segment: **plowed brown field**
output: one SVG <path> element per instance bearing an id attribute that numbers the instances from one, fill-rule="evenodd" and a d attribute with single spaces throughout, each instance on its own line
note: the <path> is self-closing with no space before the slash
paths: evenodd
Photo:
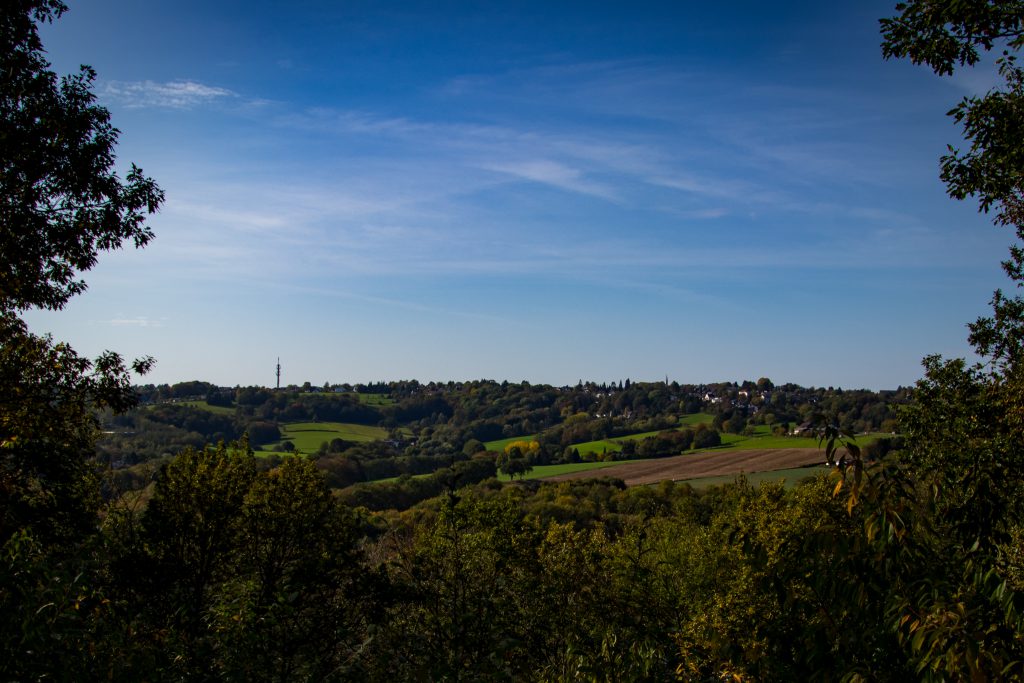
<path id="1" fill-rule="evenodd" d="M 599 477 L 615 477 L 624 480 L 627 485 L 639 485 L 655 483 L 667 479 L 680 480 L 723 475 L 758 472 L 824 464 L 824 453 L 818 448 L 792 448 L 786 449 L 743 450 L 723 452 L 711 452 L 635 462 L 624 462 L 620 465 L 550 477 L 547 481 L 559 481 Z"/>

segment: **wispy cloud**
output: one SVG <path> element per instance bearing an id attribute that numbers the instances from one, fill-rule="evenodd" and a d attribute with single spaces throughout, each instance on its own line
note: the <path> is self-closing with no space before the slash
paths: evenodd
<path id="1" fill-rule="evenodd" d="M 507 174 L 527 180 L 549 185 L 562 189 L 612 200 L 616 199 L 617 195 L 611 187 L 585 179 L 583 173 L 579 170 L 558 162 L 544 159 L 522 161 L 494 164 L 483 167 L 489 170 Z"/>
<path id="2" fill-rule="evenodd" d="M 754 194 L 755 189 L 748 184 L 734 181 L 724 181 L 698 177 L 693 174 L 683 172 L 668 176 L 653 176 L 646 179 L 652 184 L 688 193 L 718 199 L 729 199 L 738 200 L 742 198 L 750 199 Z"/>
<path id="3" fill-rule="evenodd" d="M 677 213 L 682 217 L 687 218 L 704 220 L 717 219 L 729 215 L 729 210 L 724 208 L 710 208 L 690 211 L 681 211 Z"/>
<path id="4" fill-rule="evenodd" d="M 225 114 L 249 116 L 250 127 L 267 131 L 253 160 L 235 163 L 183 169 L 180 183 L 166 182 L 169 200 L 161 217 L 168 227 L 155 246 L 184 273 L 240 281 L 309 278 L 506 276 L 517 272 L 579 280 L 595 270 L 619 275 L 647 271 L 665 283 L 709 263 L 721 270 L 811 268 L 827 261 L 838 239 L 879 248 L 876 229 L 914 223 L 877 198 L 877 181 L 853 170 L 847 159 L 858 143 L 833 144 L 822 112 L 808 106 L 815 93 L 791 88 L 735 87 L 728 94 L 713 75 L 642 62 L 570 65 L 460 79 L 430 96 L 449 98 L 453 113 L 440 116 L 413 105 L 379 110 L 277 103 L 256 111 L 225 107 Z M 189 82 L 170 89 L 149 82 L 121 88 L 141 102 L 175 94 L 198 103 L 238 96 L 233 92 Z M 886 241 L 886 264 L 914 262 L 915 240 Z M 492 87 L 516 107 L 481 106 Z M 597 101 L 603 91 L 610 100 L 631 100 L 626 112 Z M 637 117 L 649 103 L 653 113 L 638 125 Z M 696 114 L 673 119 L 669 112 L 685 110 Z M 763 239 L 764 229 L 776 229 L 776 238 Z M 757 117 L 743 113 L 762 102 Z M 538 195 L 534 184 L 550 190 Z M 785 112 L 771 108 L 784 101 Z"/>
<path id="5" fill-rule="evenodd" d="M 207 85 L 189 80 L 179 80 L 161 83 L 147 80 L 134 82 L 111 81 L 106 83 L 102 91 L 105 96 L 126 106 L 136 108 L 168 108 L 187 109 L 227 98 L 237 97 L 236 93 L 228 89 Z"/>
<path id="6" fill-rule="evenodd" d="M 889 181 L 877 172 L 882 153 L 864 163 L 862 141 L 839 144 L 832 142 L 835 132 L 863 114 L 840 95 L 812 88 L 752 83 L 725 88 L 716 76 L 657 62 L 627 61 L 548 66 L 480 76 L 456 77 L 433 94 L 461 107 L 464 115 L 437 119 L 418 117 L 409 110 L 395 113 L 318 107 L 276 115 L 276 125 L 319 133 L 349 150 L 354 142 L 390 150 L 401 143 L 417 154 L 409 160 L 422 168 L 427 157 L 435 172 L 437 165 L 494 171 L 498 182 L 530 181 L 630 206 L 650 207 L 644 186 L 676 189 L 687 195 L 688 206 L 665 207 L 666 213 L 719 210 L 723 198 L 742 206 L 786 206 L 807 193 L 807 186 L 875 185 Z M 736 111 L 758 111 L 758 116 L 737 116 Z"/>
<path id="7" fill-rule="evenodd" d="M 422 313 L 455 317 L 493 323 L 507 323 L 507 318 L 499 315 L 426 305 L 413 301 L 361 294 L 356 292 L 333 288 L 285 284 L 274 286 L 278 290 L 282 289 L 308 295 L 345 299 Z"/>
<path id="8" fill-rule="evenodd" d="M 220 206 L 170 199 L 164 207 L 165 211 L 181 215 L 208 225 L 229 225 L 237 230 L 249 232 L 273 232 L 286 228 L 289 224 L 286 218 L 282 216 L 238 209 L 231 209 Z"/>

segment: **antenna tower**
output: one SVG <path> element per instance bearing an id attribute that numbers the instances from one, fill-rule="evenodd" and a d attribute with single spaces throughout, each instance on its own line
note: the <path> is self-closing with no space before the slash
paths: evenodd
<path id="1" fill-rule="evenodd" d="M 276 388 L 280 390 L 280 385 L 281 369 L 280 360 L 279 356 L 277 360 L 276 371 L 276 379 L 277 381 Z"/>

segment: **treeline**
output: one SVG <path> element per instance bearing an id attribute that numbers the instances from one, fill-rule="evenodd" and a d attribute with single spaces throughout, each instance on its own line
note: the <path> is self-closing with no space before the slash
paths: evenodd
<path id="1" fill-rule="evenodd" d="M 321 451 L 310 456 L 317 468 L 323 472 L 329 486 L 333 488 L 343 488 L 362 482 L 369 482 L 396 477 L 429 474 L 460 461 L 468 460 L 468 456 L 463 453 L 434 456 L 422 455 L 405 455 L 387 442 L 378 442 L 363 444 L 336 444 L 332 441 L 332 446 L 325 452 Z"/>
<path id="2" fill-rule="evenodd" d="M 850 433 L 896 431 L 898 409 L 909 400 L 910 390 L 882 391 L 801 388 L 793 384 L 776 387 L 764 377 L 756 382 L 692 385 L 634 382 L 580 385 L 558 388 L 487 381 L 422 385 L 417 396 L 430 396 L 435 409 L 430 415 L 402 425 L 416 436 L 405 452 L 417 456 L 450 457 L 478 442 L 528 435 L 542 446 L 531 458 L 534 465 L 577 461 L 579 454 L 572 446 L 585 442 L 620 438 L 646 432 L 665 432 L 646 441 L 643 455 L 675 455 L 686 449 L 718 445 L 721 431 L 751 435 L 758 426 L 767 425 L 777 434 L 785 434 L 824 415 Z M 712 414 L 711 431 L 697 424 L 689 431 L 681 421 L 686 415 L 703 412 Z M 605 454 L 605 458 L 636 458 L 638 445 L 626 440 L 622 446 Z M 681 436 L 668 433 L 681 430 Z"/>
<path id="3" fill-rule="evenodd" d="M 830 414 L 835 423 L 850 431 L 893 429 L 893 417 L 907 399 L 907 392 L 844 391 L 840 389 L 807 389 L 793 385 L 777 387 L 764 377 L 756 382 L 695 385 L 631 382 L 560 387 L 488 381 L 419 384 L 415 381 L 359 386 L 386 395 L 387 400 L 366 404 L 355 391 L 327 392 L 294 388 L 278 391 L 258 387 L 220 388 L 202 381 L 136 388 L 138 398 L 148 402 L 123 415 L 103 415 L 104 434 L 97 447 L 99 460 L 113 467 L 103 491 L 110 496 L 149 485 L 154 467 L 182 450 L 246 438 L 252 447 L 281 451 L 294 447 L 283 439 L 281 424 L 298 421 L 348 422 L 390 427 L 390 438 L 368 443 L 355 443 L 336 438 L 303 455 L 313 458 L 331 488 L 341 489 L 382 479 L 431 475 L 485 452 L 485 441 L 536 430 L 529 438 L 538 446 L 518 456 L 512 466 L 520 470 L 535 466 L 597 459 L 610 460 L 663 457 L 720 445 L 722 433 L 752 434 L 758 426 L 768 424 L 776 434 L 785 434 L 812 417 Z M 373 506 L 405 507 L 423 498 L 391 484 L 377 494 Z M 602 452 L 580 451 L 575 445 L 596 440 L 610 440 Z M 698 424 L 686 426 L 684 409 L 711 413 Z M 648 431 L 654 435 L 639 439 L 623 438 Z M 488 457 L 497 464 L 504 454 L 491 452 Z M 212 409 L 195 403 L 201 394 Z"/>
<path id="4" fill-rule="evenodd" d="M 219 408 L 231 408 L 231 412 L 216 411 L 181 402 L 145 403 L 124 415 L 107 414 L 102 417 L 104 436 L 98 443 L 98 452 L 102 461 L 122 467 L 173 454 L 187 447 L 199 448 L 222 441 L 236 440 L 246 435 L 254 446 L 273 444 L 281 439 L 280 424 L 290 422 L 342 422 L 377 426 L 384 418 L 377 407 L 362 404 L 357 395 L 275 392 L 267 389 L 250 387 L 233 390 L 227 399 L 217 388 L 202 382 L 189 382 L 179 385 L 137 388 L 138 395 L 144 400 L 168 394 L 190 400 L 202 400 Z M 198 387 L 209 389 L 205 397 L 184 393 Z M 214 395 L 222 396 L 218 403 L 209 399 Z"/>
<path id="5" fill-rule="evenodd" d="M 101 461 L 119 467 L 129 466 L 155 458 L 173 455 L 189 447 L 201 449 L 207 444 L 240 439 L 246 431 L 250 421 L 180 404 L 169 403 L 150 406 L 119 415 L 110 414 L 104 415 L 103 424 L 105 433 L 97 446 L 97 452 Z"/>
<path id="6" fill-rule="evenodd" d="M 364 508 L 375 511 L 388 510 L 405 510 L 425 500 L 439 496 L 446 491 L 453 492 L 457 489 L 489 479 L 493 479 L 497 473 L 495 461 L 489 457 L 484 456 L 458 462 L 442 468 L 435 468 L 429 476 L 415 477 L 405 473 L 395 481 L 356 484 L 343 489 L 339 493 L 339 499 L 347 505 Z"/>

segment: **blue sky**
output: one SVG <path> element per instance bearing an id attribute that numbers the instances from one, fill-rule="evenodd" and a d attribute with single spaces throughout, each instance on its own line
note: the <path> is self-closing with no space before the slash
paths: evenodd
<path id="1" fill-rule="evenodd" d="M 877 19 L 893 11 L 885 2 L 700 3 L 224 2 L 98 0 L 79 3 L 42 34 L 55 70 L 64 74 L 87 62 L 99 72 L 96 91 L 120 130 L 119 165 L 136 162 L 164 188 L 168 201 L 151 223 L 158 238 L 145 249 L 107 253 L 86 277 L 91 289 L 59 313 L 30 312 L 29 323 L 92 356 L 106 349 L 158 359 L 147 381 L 207 380 L 227 385 L 271 384 L 278 355 L 284 382 L 499 379 L 564 384 L 581 380 L 670 379 L 692 383 L 768 377 L 807 385 L 882 388 L 914 383 L 924 354 L 967 355 L 965 323 L 984 313 L 993 289 L 1005 285 L 998 265 L 1011 238 L 968 204 L 948 200 L 938 179 L 938 158 L 958 134 L 945 112 L 963 96 L 994 84 L 985 69 L 940 80 L 924 69 L 880 59 Z"/>

